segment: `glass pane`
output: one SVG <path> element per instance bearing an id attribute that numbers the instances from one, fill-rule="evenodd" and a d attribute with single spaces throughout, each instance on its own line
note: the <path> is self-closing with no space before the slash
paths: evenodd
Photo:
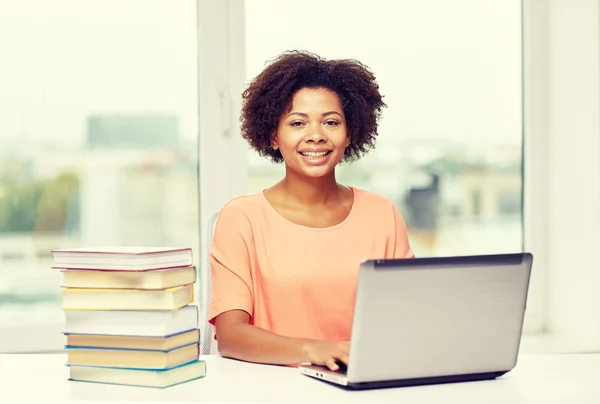
<path id="1" fill-rule="evenodd" d="M 521 1 L 471 0 L 371 1 L 366 8 L 361 0 L 354 8 L 349 1 L 303 1 L 301 11 L 296 3 L 261 0 L 246 2 L 246 32 L 247 80 L 253 79 L 262 69 L 266 61 L 287 50 L 294 49 L 308 50 L 327 58 L 355 58 L 369 66 L 375 74 L 388 107 L 384 113 L 375 150 L 357 163 L 339 166 L 338 177 L 339 182 L 382 194 L 395 202 L 404 216 L 415 253 L 419 256 L 477 254 L 522 251 L 522 198 Z M 250 150 L 248 174 L 249 192 L 257 192 L 277 182 L 284 174 L 283 166 L 273 164 Z"/>
<path id="2" fill-rule="evenodd" d="M 63 321 L 60 305 L 61 274 L 51 270 L 51 249 L 95 245 L 181 245 L 193 247 L 195 256 L 199 257 L 198 204 L 196 1 L 178 1 L 56 0 L 51 2 L 8 2 L 0 6 L 0 48 L 3 54 L 0 81 L 0 228 L 0 327 L 56 324 Z M 44 337 L 36 335 L 37 341 L 43 347 Z"/>

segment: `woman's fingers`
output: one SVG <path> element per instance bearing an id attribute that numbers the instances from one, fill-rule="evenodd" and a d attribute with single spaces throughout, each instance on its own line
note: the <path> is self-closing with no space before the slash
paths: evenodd
<path id="1" fill-rule="evenodd" d="M 339 367 L 338 363 L 342 363 L 346 365 L 347 366 L 349 362 L 349 355 L 343 352 L 339 352 L 335 354 L 332 357 L 328 358 L 325 364 L 330 370 L 335 371 L 339 370 L 340 367 Z"/>
<path id="2" fill-rule="evenodd" d="M 331 357 L 327 359 L 325 364 L 329 369 L 333 371 L 337 371 L 339 368 L 334 357 Z"/>

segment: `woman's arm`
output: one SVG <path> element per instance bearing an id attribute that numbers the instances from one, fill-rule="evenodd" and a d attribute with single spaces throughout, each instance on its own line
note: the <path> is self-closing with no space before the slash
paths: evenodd
<path id="1" fill-rule="evenodd" d="M 217 222 L 212 246 L 210 251 L 212 283 L 212 291 L 208 317 L 215 328 L 218 342 L 219 353 L 223 356 L 250 362 L 270 364 L 291 365 L 308 362 L 318 365 L 326 365 L 333 370 L 337 370 L 336 359 L 347 364 L 349 348 L 349 343 L 341 342 L 325 342 L 297 339 L 280 336 L 250 324 L 251 315 L 253 311 L 253 298 L 254 288 L 251 267 L 255 255 L 254 236 L 250 222 L 243 210 L 240 200 L 235 200 L 222 208 Z"/>
<path id="2" fill-rule="evenodd" d="M 339 361 L 348 364 L 349 342 L 326 342 L 291 338 L 280 336 L 250 324 L 250 315 L 243 310 L 233 310 L 220 314 L 215 320 L 215 325 L 218 342 L 219 353 L 223 356 L 250 362 L 283 365 L 293 365 L 305 362 L 309 362 L 313 364 L 326 366 L 335 371 L 339 368 L 335 361 Z"/>

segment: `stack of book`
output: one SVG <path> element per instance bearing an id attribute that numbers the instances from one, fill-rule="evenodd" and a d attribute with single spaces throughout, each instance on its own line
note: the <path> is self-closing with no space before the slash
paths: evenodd
<path id="1" fill-rule="evenodd" d="M 70 376 L 68 380 L 162 388 L 205 377 L 207 364 L 199 358 L 199 348 L 198 307 L 193 304 L 196 275 L 191 248 L 109 247 L 53 250 L 53 269 L 61 271 L 63 278 L 62 292 L 65 323 L 66 348 Z"/>

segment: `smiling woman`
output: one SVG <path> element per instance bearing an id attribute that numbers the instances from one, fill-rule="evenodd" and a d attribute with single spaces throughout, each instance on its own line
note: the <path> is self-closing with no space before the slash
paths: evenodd
<path id="1" fill-rule="evenodd" d="M 208 318 L 214 326 L 221 355 L 248 361 L 279 364 L 294 364 L 309 362 L 336 370 L 340 363 L 347 363 L 359 264 L 364 258 L 414 258 L 402 216 L 390 200 L 374 193 L 340 184 L 336 181 L 336 167 L 340 162 L 356 160 L 373 147 L 380 113 L 384 105 L 373 74 L 360 62 L 348 60 L 327 60 L 306 52 L 286 52 L 269 65 L 250 85 L 244 93 L 242 112 L 242 134 L 256 151 L 276 162 L 285 162 L 285 177 L 274 185 L 254 194 L 233 199 L 220 210 L 211 251 L 212 297 Z"/>

